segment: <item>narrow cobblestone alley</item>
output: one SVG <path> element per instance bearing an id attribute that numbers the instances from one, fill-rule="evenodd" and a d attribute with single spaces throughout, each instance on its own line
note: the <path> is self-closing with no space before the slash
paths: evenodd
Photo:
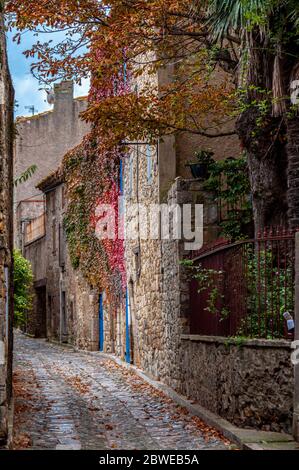
<path id="1" fill-rule="evenodd" d="M 206 426 L 197 418 L 193 417 L 186 411 L 144 381 L 133 372 L 119 366 L 99 353 L 88 354 L 48 343 L 43 340 L 31 339 L 16 332 L 15 339 L 15 416 L 14 449 L 91 449 L 100 450 L 111 449 L 172 450 L 227 449 L 230 444 L 213 429 Z"/>

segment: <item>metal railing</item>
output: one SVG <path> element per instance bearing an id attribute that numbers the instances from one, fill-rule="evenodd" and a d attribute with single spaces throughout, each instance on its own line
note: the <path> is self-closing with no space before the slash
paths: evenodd
<path id="1" fill-rule="evenodd" d="M 266 230 L 255 239 L 245 240 L 230 244 L 216 242 L 216 246 L 205 248 L 199 252 L 193 261 L 192 272 L 192 279 L 190 283 L 190 333 L 197 334 L 227 336 L 242 336 L 255 338 L 292 338 L 292 331 L 287 330 L 286 311 L 293 317 L 294 305 L 294 283 L 295 233 L 280 227 Z"/>

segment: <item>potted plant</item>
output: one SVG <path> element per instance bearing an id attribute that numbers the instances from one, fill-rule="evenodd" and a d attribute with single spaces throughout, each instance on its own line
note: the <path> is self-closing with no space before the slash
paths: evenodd
<path id="1" fill-rule="evenodd" d="M 209 176 L 209 169 L 210 165 L 214 163 L 214 159 L 212 157 L 215 153 L 209 150 L 201 150 L 196 152 L 195 153 L 195 161 L 188 162 L 185 167 L 189 167 L 193 178 L 198 179 L 207 179 Z"/>

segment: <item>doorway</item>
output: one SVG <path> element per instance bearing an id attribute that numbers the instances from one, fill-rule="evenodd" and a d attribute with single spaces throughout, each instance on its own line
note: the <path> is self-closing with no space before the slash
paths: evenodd
<path id="1" fill-rule="evenodd" d="M 35 336 L 41 338 L 46 338 L 47 336 L 47 322 L 46 309 L 47 311 L 46 304 L 46 286 L 40 286 L 35 289 L 36 299 L 36 309 L 37 319 L 36 323 Z"/>

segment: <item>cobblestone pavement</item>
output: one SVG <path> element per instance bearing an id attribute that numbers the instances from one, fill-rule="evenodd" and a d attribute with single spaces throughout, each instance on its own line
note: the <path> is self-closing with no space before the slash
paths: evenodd
<path id="1" fill-rule="evenodd" d="M 133 372 L 119 366 L 99 353 L 88 354 L 48 343 L 44 340 L 31 339 L 16 332 L 15 339 L 15 422 L 14 449 L 45 449 L 134 449 L 151 450 L 223 449 L 228 447 L 229 443 L 213 429 L 207 426 L 143 380 Z"/>

